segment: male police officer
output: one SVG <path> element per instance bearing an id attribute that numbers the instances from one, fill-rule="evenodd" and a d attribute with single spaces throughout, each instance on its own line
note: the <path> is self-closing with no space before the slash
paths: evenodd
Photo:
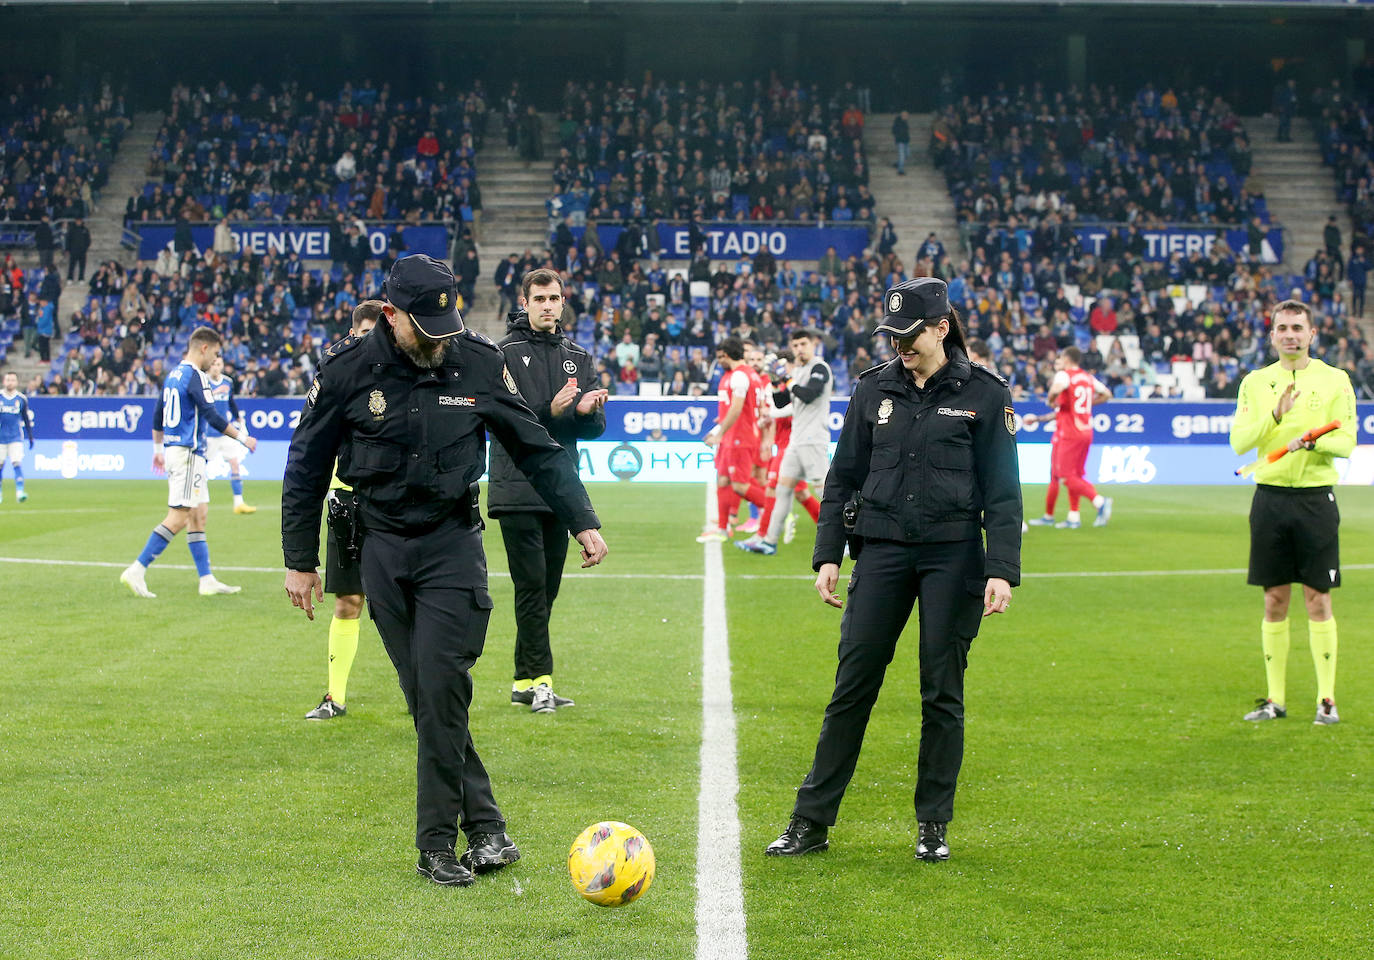
<path id="1" fill-rule="evenodd" d="M 855 387 L 826 482 L 813 558 L 817 589 L 826 604 L 844 607 L 835 591 L 848 527 L 856 557 L 841 632 L 835 690 L 826 711 L 812 767 L 799 790 L 789 827 L 766 851 L 770 855 L 795 855 L 825 849 L 887 667 L 914 603 L 919 600 L 922 721 L 915 802 L 920 833 L 916 857 L 932 862 L 949 857 L 946 835 L 963 751 L 963 672 L 982 616 L 1006 611 L 1019 576 L 1022 511 L 1012 405 L 1005 381 L 967 359 L 957 315 L 949 304 L 945 282 L 936 278 L 915 278 L 887 291 L 885 320 L 876 329 L 891 335 L 898 358 L 863 373 Z"/>
<path id="2" fill-rule="evenodd" d="M 582 546 L 583 567 L 598 564 L 607 554 L 596 517 L 573 464 L 521 400 L 499 347 L 465 330 L 455 305 L 456 280 L 446 265 L 422 254 L 397 260 L 386 283 L 385 321 L 370 336 L 336 344 L 312 385 L 290 448 L 283 489 L 283 535 L 287 594 L 313 619 L 312 599 L 323 600 L 317 567 L 320 511 L 337 455 L 339 477 L 354 487 L 364 536 L 360 566 L 372 616 L 397 672 L 418 736 L 416 845 L 420 852 L 418 871 L 438 884 L 462 885 L 518 859 L 467 726 L 473 685 L 469 672 L 481 652 L 491 609 L 476 493 L 485 462 L 485 430 L 491 430 Z M 469 841 L 460 861 L 453 852 L 459 825 Z"/>
<path id="3" fill-rule="evenodd" d="M 489 515 L 499 520 L 514 588 L 517 633 L 511 703 L 527 705 L 533 713 L 551 713 L 574 702 L 555 694 L 552 685 L 553 661 L 549 629 L 552 606 L 559 592 L 568 545 L 567 531 L 527 481 L 503 447 L 497 442 L 492 448 L 488 505 Z M 563 335 L 558 326 L 566 303 L 559 273 L 538 268 L 525 274 L 521 281 L 520 310 L 509 314 L 507 335 L 499 342 L 523 398 L 543 425 L 577 463 L 577 439 L 594 440 L 604 432 L 607 391 L 596 387 L 596 369 L 590 354 Z"/>

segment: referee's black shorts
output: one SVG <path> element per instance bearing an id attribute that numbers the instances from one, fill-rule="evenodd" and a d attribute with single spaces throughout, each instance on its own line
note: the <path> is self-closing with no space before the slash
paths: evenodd
<path id="1" fill-rule="evenodd" d="M 1248 583 L 1266 588 L 1299 582 L 1312 589 L 1325 592 L 1340 585 L 1338 528 L 1339 512 L 1332 487 L 1292 488 L 1258 484 L 1253 498 L 1250 516 L 1251 540 Z"/>
<path id="2" fill-rule="evenodd" d="M 325 576 L 325 592 L 335 595 L 361 595 L 365 592 L 363 588 L 360 563 L 354 560 L 344 553 L 337 541 L 335 531 L 331 525 L 327 534 Z"/>

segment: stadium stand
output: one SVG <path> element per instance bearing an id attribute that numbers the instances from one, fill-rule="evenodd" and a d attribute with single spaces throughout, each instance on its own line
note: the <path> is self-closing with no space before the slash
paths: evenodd
<path id="1" fill-rule="evenodd" d="M 549 201 L 549 213 L 579 229 L 589 220 L 603 222 L 699 217 L 714 220 L 874 221 L 875 200 L 868 192 L 868 175 L 862 140 L 864 116 L 853 86 L 822 94 L 815 85 L 785 84 L 775 78 L 748 83 L 662 82 L 652 85 L 567 83 L 558 130 L 561 147 L 553 172 L 556 193 Z"/>
<path id="2" fill-rule="evenodd" d="M 389 85 L 363 80 L 356 86 L 348 82 L 329 99 L 289 82 L 273 92 L 257 83 L 241 96 L 224 82 L 208 87 L 174 86 L 166 118 L 150 156 L 149 179 L 140 196 L 130 197 L 126 217 L 131 221 L 201 220 L 233 216 L 259 220 L 334 221 L 341 217 L 392 220 L 407 218 L 471 220 L 481 205 L 475 161 L 488 121 L 488 106 L 480 81 L 467 91 L 449 91 L 439 82 L 429 97 L 394 98 Z"/>
<path id="3" fill-rule="evenodd" d="M 733 332 L 778 351 L 797 325 L 819 328 L 841 393 L 864 368 L 889 357 L 888 344 L 872 338 L 886 287 L 914 275 L 944 276 L 972 334 L 985 339 L 1018 398 L 1035 397 L 1047 388 L 1055 351 L 1072 343 L 1121 398 L 1233 396 L 1238 372 L 1261 361 L 1268 306 L 1294 295 L 1318 308 L 1319 355 L 1347 369 L 1363 396 L 1374 396 L 1374 369 L 1359 325 L 1351 322 L 1340 287 L 1316 268 L 1309 275 L 1284 273 L 1244 245 L 1147 261 L 1140 230 L 1165 222 L 1241 224 L 1262 232 L 1269 213 L 1247 183 L 1249 146 L 1239 117 L 1217 96 L 1147 85 L 1128 98 L 1090 87 L 1081 92 L 998 88 L 985 96 L 956 98 L 933 119 L 930 149 L 960 216 L 959 237 L 926 236 L 905 260 L 896 245 L 881 243 L 860 132 L 866 117 L 849 94 L 763 81 L 727 85 L 681 82 L 644 87 L 571 82 L 565 88 L 549 221 L 561 227 L 514 262 L 515 276 L 538 265 L 561 269 L 576 319 L 567 332 L 594 353 L 602 381 L 616 393 L 704 393 L 710 378 L 715 343 Z M 162 180 L 129 201 L 130 217 L 225 214 L 330 217 L 345 231 L 381 185 L 387 217 L 452 213 L 438 198 L 462 196 L 454 171 L 470 171 L 487 110 L 481 89 L 392 105 L 388 90 L 365 83 L 323 102 L 291 85 L 274 95 L 178 87 L 154 156 Z M 212 249 L 165 250 L 154 262 L 99 264 L 84 308 L 61 320 L 60 346 L 33 393 L 151 393 L 196 323 L 210 323 L 226 336 L 225 362 L 244 396 L 303 393 L 324 345 L 344 331 L 352 304 L 378 290 L 392 256 L 331 262 Z M 794 264 L 765 253 L 734 260 L 660 260 L 653 234 L 658 217 L 831 219 L 841 196 L 858 198 L 875 240 L 863 256 Z M 514 94 L 501 106 L 510 147 L 534 163 L 541 141 L 539 116 Z M 24 295 L 9 294 L 0 336 L 15 341 L 28 321 Z M 1100 254 L 1086 252 L 1074 227 L 1089 221 L 1111 224 Z M 394 179 L 405 165 L 438 177 L 423 187 Z M 623 225 L 622 241 L 604 250 L 594 225 Z M 357 142 L 350 179 L 339 179 L 335 166 Z M 7 286 L 24 294 L 41 279 L 25 274 Z"/>
<path id="4" fill-rule="evenodd" d="M 0 223 L 6 233 L 13 233 L 20 223 L 38 221 L 43 212 L 54 220 L 89 216 L 107 179 L 110 165 L 130 122 L 122 97 L 117 97 L 106 82 L 98 90 L 83 94 L 64 90 L 49 77 L 35 84 L 15 86 L 0 101 Z M 18 236 L 0 239 L 0 246 L 19 246 Z"/>

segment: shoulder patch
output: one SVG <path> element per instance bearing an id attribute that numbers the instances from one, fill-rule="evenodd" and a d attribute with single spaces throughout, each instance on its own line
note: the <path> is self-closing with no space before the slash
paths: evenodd
<path id="1" fill-rule="evenodd" d="M 987 378 L 995 381 L 1004 386 L 1008 386 L 1009 382 L 995 371 L 975 362 L 970 361 L 970 366 L 975 375 L 980 374 Z"/>

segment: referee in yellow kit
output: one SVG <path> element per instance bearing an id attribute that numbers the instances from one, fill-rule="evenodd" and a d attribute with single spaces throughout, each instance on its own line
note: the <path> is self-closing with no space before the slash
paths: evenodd
<path id="1" fill-rule="evenodd" d="M 1316 724 L 1339 723 L 1334 697 L 1337 654 L 1337 626 L 1333 617 L 1330 590 L 1340 585 L 1338 529 L 1340 519 L 1333 488 L 1338 476 L 1332 459 L 1349 456 L 1355 446 L 1357 427 L 1355 396 L 1347 373 L 1309 356 L 1313 330 L 1311 307 L 1299 301 L 1286 299 L 1272 310 L 1270 340 L 1280 360 L 1248 374 L 1242 382 L 1229 442 L 1237 455 L 1256 448 L 1261 456 L 1284 447 L 1289 453 L 1273 463 L 1262 462 L 1255 474 L 1257 485 L 1250 513 L 1251 540 L 1248 583 L 1264 587 L 1264 617 L 1261 628 L 1268 692 L 1244 719 L 1257 722 L 1287 717 L 1285 695 L 1286 669 L 1290 639 L 1287 619 L 1292 582 L 1301 582 L 1309 620 L 1309 639 L 1318 683 Z M 1313 441 L 1304 441 L 1305 432 L 1338 420 L 1341 426 Z"/>

